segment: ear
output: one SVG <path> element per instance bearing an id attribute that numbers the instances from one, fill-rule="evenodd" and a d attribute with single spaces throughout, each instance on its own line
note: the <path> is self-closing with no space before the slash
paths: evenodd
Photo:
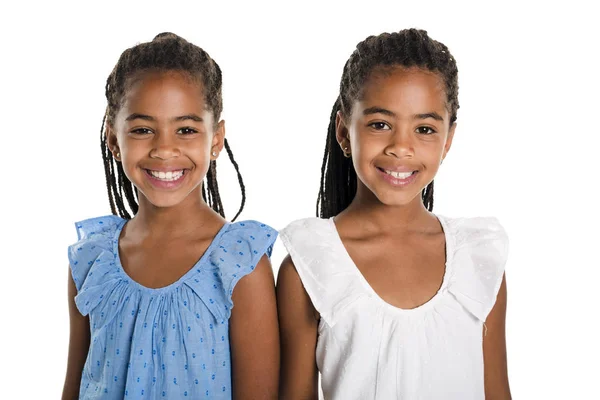
<path id="1" fill-rule="evenodd" d="M 114 130 L 110 124 L 106 124 L 106 142 L 109 149 L 113 155 L 113 156 L 117 161 L 121 161 L 120 150 L 116 134 Z M 118 158 L 117 154 L 119 154 Z"/>
<path id="2" fill-rule="evenodd" d="M 447 137 L 446 142 L 444 146 L 444 152 L 443 150 L 442 160 L 445 158 L 451 147 L 455 131 L 457 125 L 455 121 L 450 128 Z"/>
<path id="3" fill-rule="evenodd" d="M 225 121 L 221 120 L 217 125 L 214 131 L 210 152 L 211 153 L 210 158 L 212 160 L 216 160 L 218 157 L 224 146 L 225 132 L 226 134 L 225 127 Z M 212 155 L 216 152 L 216 156 Z"/>
<path id="4" fill-rule="evenodd" d="M 342 150 L 345 154 L 350 152 L 350 143 L 349 132 L 343 117 L 340 110 L 336 115 L 336 121 L 335 125 L 336 129 L 336 139 Z M 343 150 L 346 148 L 348 150 Z"/>

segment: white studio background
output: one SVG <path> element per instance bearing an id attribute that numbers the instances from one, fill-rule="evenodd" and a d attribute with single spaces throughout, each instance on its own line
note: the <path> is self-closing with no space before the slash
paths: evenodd
<path id="1" fill-rule="evenodd" d="M 343 65 L 357 43 L 369 35 L 411 27 L 421 27 L 448 46 L 459 63 L 460 107 L 454 145 L 436 180 L 435 212 L 449 216 L 497 215 L 509 233 L 512 246 L 507 267 L 509 301 L 507 331 L 510 383 L 515 399 L 597 399 L 600 350 L 598 339 L 599 226 L 598 163 L 600 132 L 598 121 L 599 63 L 597 53 L 600 31 L 591 8 L 574 0 L 557 7 L 546 2 L 487 5 L 455 2 L 327 2 L 229 3 L 217 0 L 209 2 L 98 2 L 94 3 L 28 2 L 0 6 L 0 26 L 2 42 L 1 105 L 2 159 L 6 184 L 2 188 L 2 328 L 0 334 L 2 372 L 0 398 L 47 399 L 60 397 L 66 364 L 69 326 L 67 310 L 67 246 L 76 240 L 73 221 L 109 213 L 99 146 L 99 129 L 105 105 L 104 82 L 123 50 L 160 32 L 171 31 L 204 48 L 222 66 L 224 81 L 224 113 L 228 137 L 246 183 L 248 198 L 242 219 L 259 219 L 279 229 L 295 219 L 314 215 L 328 119 L 337 90 Z M 218 163 L 221 190 L 229 217 L 233 216 L 240 198 L 233 170 L 224 153 Z M 286 253 L 278 242 L 272 259 L 275 271 Z"/>

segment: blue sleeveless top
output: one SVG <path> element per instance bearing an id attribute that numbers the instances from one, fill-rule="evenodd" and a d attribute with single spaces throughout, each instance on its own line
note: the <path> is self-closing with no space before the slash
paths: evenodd
<path id="1" fill-rule="evenodd" d="M 81 380 L 80 399 L 230 399 L 232 395 L 228 320 L 231 314 L 233 290 L 239 279 L 253 271 L 263 254 L 270 256 L 277 232 L 267 225 L 254 221 L 226 223 L 198 262 L 176 282 L 162 288 L 154 289 L 142 286 L 127 275 L 120 264 L 118 249 L 118 238 L 126 221 L 116 216 L 105 216 L 76 223 L 79 241 L 68 248 L 72 276 L 78 291 L 74 301 L 82 315 L 89 315 L 91 335 L 91 341 Z"/>

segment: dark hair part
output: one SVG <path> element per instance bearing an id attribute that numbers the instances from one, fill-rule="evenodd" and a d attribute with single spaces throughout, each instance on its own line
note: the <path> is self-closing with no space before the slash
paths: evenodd
<path id="1" fill-rule="evenodd" d="M 100 140 L 109 200 L 112 213 L 128 220 L 137 213 L 139 207 L 136 189 L 125 174 L 121 163 L 115 160 L 107 144 L 107 125 L 113 126 L 115 117 L 123 103 L 126 91 L 133 77 L 140 73 L 148 71 L 177 71 L 187 73 L 193 79 L 198 79 L 201 84 L 207 108 L 213 112 L 215 124 L 219 121 L 222 110 L 222 75 L 218 64 L 201 48 L 172 33 L 165 32 L 158 35 L 150 42 L 139 44 L 123 52 L 106 82 L 105 93 L 108 104 L 102 123 Z M 206 177 L 206 181 L 202 183 L 202 197 L 214 211 L 225 217 L 217 181 L 216 161 L 211 161 Z M 242 195 L 241 206 L 232 221 L 236 219 L 243 209 L 245 202 L 245 188 L 239 168 L 226 138 L 223 144 L 236 171 Z"/>
<path id="2" fill-rule="evenodd" d="M 348 207 L 354 198 L 357 188 L 357 176 L 350 158 L 345 158 L 336 138 L 336 116 L 339 110 L 346 119 L 350 116 L 354 102 L 361 99 L 364 85 L 374 71 L 381 68 L 394 67 L 416 67 L 438 73 L 444 81 L 448 107 L 450 114 L 450 126 L 456 121 L 458 107 L 458 70 L 454 59 L 445 45 L 430 38 L 424 30 L 409 29 L 394 33 L 384 33 L 377 36 L 371 36 L 358 44 L 355 50 L 345 64 L 341 79 L 339 95 L 332 108 L 321 172 L 321 178 L 317 204 L 317 216 L 324 218 L 335 216 Z M 433 181 L 422 191 L 422 199 L 426 208 L 431 212 L 433 208 Z"/>

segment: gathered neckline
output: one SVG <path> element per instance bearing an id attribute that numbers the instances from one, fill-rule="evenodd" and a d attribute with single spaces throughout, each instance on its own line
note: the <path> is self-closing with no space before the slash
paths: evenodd
<path id="1" fill-rule="evenodd" d="M 123 219 L 119 223 L 116 228 L 113 238 L 113 251 L 115 258 L 115 263 L 121 273 L 126 277 L 129 282 L 139 289 L 146 292 L 154 294 L 158 294 L 172 290 L 188 279 L 195 273 L 200 272 L 202 266 L 217 245 L 221 236 L 227 231 L 227 229 L 231 224 L 227 220 L 217 233 L 204 253 L 196 263 L 191 268 L 175 281 L 165 286 L 157 288 L 151 288 L 141 284 L 132 278 L 124 269 L 120 258 L 119 245 L 121 232 L 128 221 Z"/>
<path id="2" fill-rule="evenodd" d="M 347 264 L 350 266 L 357 278 L 370 295 L 372 299 L 390 311 L 407 315 L 420 313 L 432 307 L 443 295 L 447 288 L 451 273 L 454 246 L 448 225 L 443 217 L 439 215 L 435 215 L 441 225 L 445 239 L 445 268 L 443 278 L 440 287 L 432 297 L 424 303 L 414 308 L 401 308 L 393 305 L 384 300 L 373 288 L 359 269 L 346 248 L 344 244 L 334 221 L 334 216 L 328 219 L 329 225 L 340 252 L 346 259 Z"/>

